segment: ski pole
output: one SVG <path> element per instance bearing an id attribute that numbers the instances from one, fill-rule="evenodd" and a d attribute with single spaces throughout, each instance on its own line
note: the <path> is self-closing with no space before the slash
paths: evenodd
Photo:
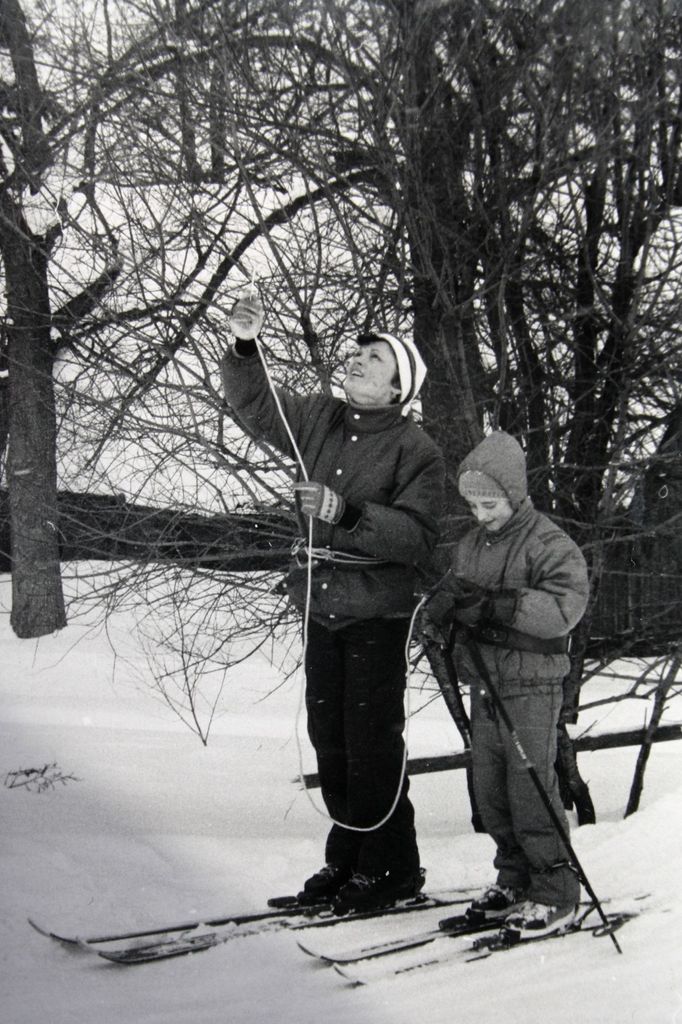
<path id="1" fill-rule="evenodd" d="M 495 708 L 505 725 L 516 750 L 535 787 L 566 850 L 579 878 L 590 897 L 618 953 L 622 954 L 622 950 L 599 901 L 582 867 L 565 828 L 554 808 L 547 792 L 534 766 L 527 756 L 520 741 L 514 725 L 496 687 L 493 683 L 477 644 L 473 637 L 467 634 L 465 642 L 467 649 L 471 655 L 475 667 Z"/>

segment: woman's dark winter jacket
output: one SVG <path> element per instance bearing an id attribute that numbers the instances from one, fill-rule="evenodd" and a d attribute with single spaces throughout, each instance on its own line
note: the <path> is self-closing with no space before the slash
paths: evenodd
<path id="1" fill-rule="evenodd" d="M 304 462 L 309 479 L 329 486 L 362 512 L 352 531 L 314 519 L 312 547 L 376 558 L 375 564 L 350 567 L 332 562 L 316 561 L 313 572 L 310 614 L 318 622 L 334 629 L 363 619 L 408 617 L 415 607 L 420 575 L 432 572 L 432 556 L 438 537 L 437 521 L 443 500 L 444 466 L 439 448 L 398 405 L 368 410 L 350 406 L 345 401 L 321 394 L 300 397 L 278 389 L 278 397 Z M 268 442 L 290 458 L 296 457 L 258 357 L 242 358 L 230 349 L 222 362 L 225 395 L 240 424 L 255 440 Z M 289 597 L 299 609 L 305 606 L 307 569 L 293 561 L 286 581 Z M 308 522 L 301 520 L 302 535 L 308 539 Z"/>

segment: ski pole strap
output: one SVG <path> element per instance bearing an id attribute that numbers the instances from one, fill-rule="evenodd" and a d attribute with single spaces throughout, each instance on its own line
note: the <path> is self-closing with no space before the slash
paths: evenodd
<path id="1" fill-rule="evenodd" d="M 558 654 L 567 653 L 569 641 L 567 636 L 548 638 L 536 637 L 508 627 L 480 623 L 470 629 L 470 634 L 478 643 L 543 654 Z"/>

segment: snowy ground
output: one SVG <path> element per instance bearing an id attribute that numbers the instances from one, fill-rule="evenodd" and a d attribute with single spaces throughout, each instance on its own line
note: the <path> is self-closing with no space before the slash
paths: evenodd
<path id="1" fill-rule="evenodd" d="M 320 866 L 326 822 L 292 780 L 300 770 L 295 730 L 300 676 L 275 689 L 278 676 L 264 658 L 255 659 L 232 674 L 207 749 L 143 685 L 146 666 L 125 618 L 112 620 L 108 638 L 76 624 L 38 643 L 14 639 L 5 613 L 0 618 L 0 775 L 51 764 L 74 779 L 39 792 L 1 785 L 0 1010 L 4 1024 L 158 1024 L 412 1024 L 494 1024 L 605 1024 L 682 1024 L 682 741 L 656 744 L 649 763 L 641 811 L 622 820 L 637 752 L 635 747 L 580 756 L 597 809 L 599 824 L 573 830 L 574 845 L 596 892 L 606 902 L 646 894 L 641 915 L 618 933 L 624 954 L 620 957 L 609 940 L 578 936 L 355 989 L 301 953 L 286 930 L 236 939 L 215 949 L 178 960 L 126 969 L 52 943 L 27 926 L 28 915 L 51 927 L 86 932 L 260 909 L 269 895 L 295 890 L 306 874 Z M 414 777 L 412 790 L 429 890 L 486 883 L 491 879 L 489 839 L 471 832 L 462 771 Z M 412 756 L 442 753 L 458 747 L 456 734 L 439 700 L 414 717 L 409 735 Z M 607 714 L 595 731 L 642 723 L 642 703 Z M 345 946 L 369 927 L 356 922 L 333 929 Z M 417 931 L 436 922 L 415 914 L 405 927 Z M 593 700 L 608 684 L 593 682 L 588 695 Z M 667 721 L 682 721 L 680 705 L 669 710 Z M 304 743 L 304 769 L 315 767 Z"/>

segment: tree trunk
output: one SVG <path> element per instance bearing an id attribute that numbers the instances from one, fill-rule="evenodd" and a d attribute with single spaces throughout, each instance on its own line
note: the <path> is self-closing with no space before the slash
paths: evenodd
<path id="1" fill-rule="evenodd" d="M 556 768 L 563 805 L 568 809 L 575 807 L 579 825 L 592 824 L 596 822 L 596 813 L 587 782 L 582 779 L 578 767 L 574 743 L 568 733 L 564 723 L 559 723 L 557 741 L 557 757 Z"/>
<path id="2" fill-rule="evenodd" d="M 56 424 L 50 343 L 50 317 L 45 250 L 24 223 L 18 224 L 17 212 L 8 200 L 3 203 L 6 224 L 13 221 L 17 228 L 3 242 L 7 281 L 8 311 L 9 421 L 9 442 L 7 468 L 10 502 L 12 581 L 12 601 L 11 624 L 17 636 L 24 638 L 43 636 L 67 625 L 61 581 L 58 530 L 56 479 Z"/>
<path id="3" fill-rule="evenodd" d="M 17 131 L 13 141 L 16 147 L 14 172 L 5 177 L 0 194 L 0 244 L 4 265 L 7 302 L 6 326 L 9 387 L 7 476 L 10 499 L 12 574 L 12 627 L 19 638 L 42 636 L 66 625 L 60 570 L 56 494 L 56 424 L 50 340 L 50 312 L 47 265 L 50 248 L 62 227 L 57 225 L 47 231 L 45 237 L 33 234 L 22 212 L 22 197 L 27 188 L 34 195 L 40 190 L 43 173 L 51 160 L 50 145 L 42 127 L 45 102 L 33 55 L 33 40 L 18 0 L 4 0 L 0 5 L 0 41 L 10 55 L 16 80 L 14 94 Z"/>
<path id="4" fill-rule="evenodd" d="M 453 659 L 449 650 L 441 649 L 437 644 L 427 644 L 426 651 L 429 662 L 449 712 L 460 734 L 466 751 L 471 750 L 471 728 L 469 718 L 465 709 Z M 471 820 L 474 830 L 478 833 L 486 832 L 478 811 L 474 790 L 472 765 L 469 758 L 465 766 L 468 792 L 472 814 Z"/>
<path id="5" fill-rule="evenodd" d="M 668 693 L 676 681 L 682 662 L 682 647 L 678 646 L 674 652 L 669 665 L 669 669 L 658 685 L 654 700 L 654 706 L 651 719 L 646 729 L 638 757 L 637 762 L 625 815 L 627 817 L 638 809 L 644 782 L 644 775 L 650 752 L 665 706 Z"/>

